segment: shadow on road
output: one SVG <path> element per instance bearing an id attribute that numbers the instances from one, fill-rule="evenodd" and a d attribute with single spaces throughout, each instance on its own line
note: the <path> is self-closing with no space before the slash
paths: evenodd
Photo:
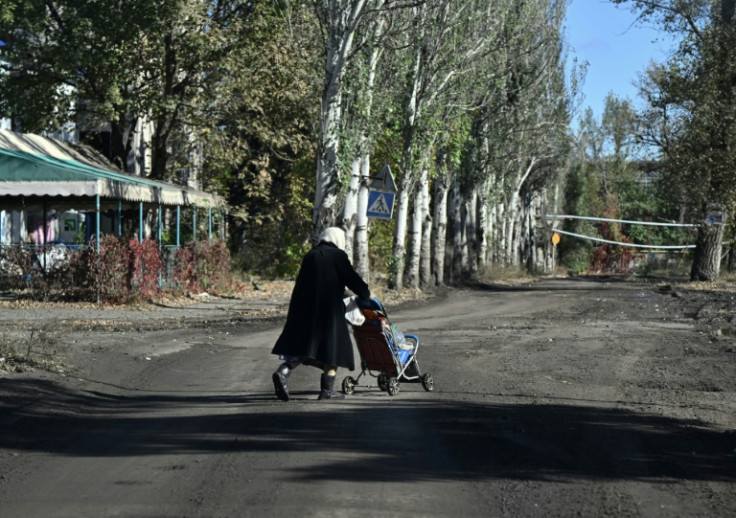
<path id="1" fill-rule="evenodd" d="M 286 475 L 297 479 L 373 481 L 476 480 L 500 478 L 549 480 L 586 479 L 736 481 L 735 459 L 736 435 L 707 429 L 702 423 L 609 408 L 542 404 L 488 404 L 391 398 L 384 401 L 349 399 L 349 403 L 308 401 L 275 402 L 271 393 L 212 396 L 149 394 L 118 396 L 92 392 L 74 393 L 48 382 L 7 381 L 0 397 L 0 448 L 69 456 L 105 456 L 114 457 L 200 453 L 269 453 L 315 452 L 314 465 Z M 54 394 L 46 399 L 22 405 L 28 394 Z M 233 413 L 233 404 L 242 411 Z"/>

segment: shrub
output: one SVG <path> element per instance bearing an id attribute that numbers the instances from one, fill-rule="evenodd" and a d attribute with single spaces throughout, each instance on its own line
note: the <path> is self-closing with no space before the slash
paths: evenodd
<path id="1" fill-rule="evenodd" d="M 96 294 L 97 300 L 101 302 L 118 303 L 126 302 L 130 296 L 130 274 L 131 252 L 124 241 L 112 235 L 105 235 L 100 242 L 99 250 L 95 251 L 95 245 L 94 238 L 91 243 L 91 247 L 85 251 L 80 264 L 87 264 L 89 273 L 89 279 L 87 283 L 81 278 L 82 283 L 90 285 L 91 292 Z"/>
<path id="2" fill-rule="evenodd" d="M 0 247 L 0 288 L 21 292 L 27 297 L 47 299 L 51 297 L 67 300 L 85 300 L 116 304 L 125 303 L 137 298 L 150 299 L 160 295 L 166 262 L 157 242 L 147 239 L 140 242 L 136 239 L 129 240 L 106 234 L 100 241 L 98 251 L 94 239 L 89 247 L 77 250 L 61 247 L 55 247 L 53 261 L 44 270 L 38 250 L 21 247 Z M 173 280 L 179 289 L 197 293 L 207 290 L 228 288 L 231 282 L 229 250 L 222 240 L 191 242 L 174 253 L 173 275 L 167 280 Z"/>
<path id="3" fill-rule="evenodd" d="M 174 278 L 181 288 L 196 293 L 215 288 L 225 288 L 229 280 L 230 264 L 230 256 L 229 251 L 222 240 L 213 240 L 190 243 L 176 251 L 175 257 Z"/>
<path id="4" fill-rule="evenodd" d="M 131 280 L 131 288 L 136 289 L 138 294 L 144 298 L 152 298 L 159 294 L 161 277 L 163 264 L 163 260 L 158 243 L 149 239 L 145 239 L 139 243 L 136 238 L 129 240 L 129 245 L 132 263 L 130 268 Z"/>
<path id="5" fill-rule="evenodd" d="M 23 248 L 11 246 L 4 246 L 0 248 L 0 278 L 2 278 L 3 288 L 17 290 L 26 288 L 26 280 L 30 278 L 33 267 L 32 257 L 30 251 Z"/>
<path id="6" fill-rule="evenodd" d="M 197 267 L 195 260 L 194 244 L 190 243 L 176 250 L 174 257 L 175 263 L 173 277 L 179 288 L 187 291 L 200 292 L 202 289 L 198 282 Z"/>

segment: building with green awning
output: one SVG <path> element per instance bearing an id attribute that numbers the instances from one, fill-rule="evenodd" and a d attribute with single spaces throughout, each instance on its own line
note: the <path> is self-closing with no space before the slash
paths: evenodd
<path id="1" fill-rule="evenodd" d="M 206 224 L 211 235 L 213 219 L 218 219 L 224 237 L 224 216 L 226 208 L 223 198 L 217 195 L 179 185 L 147 179 L 120 171 L 102 155 L 90 147 L 32 134 L 22 134 L 0 129 L 0 244 L 16 244 L 24 242 L 34 229 L 28 227 L 28 213 L 36 213 L 42 225 L 47 226 L 47 214 L 72 210 L 84 213 L 97 235 L 105 230 L 120 235 L 124 227 L 133 228 L 139 237 L 160 238 L 163 219 L 176 219 L 176 242 L 178 246 L 182 210 L 186 210 L 190 222 L 196 227 L 197 214 L 201 213 L 200 224 Z M 43 229 L 43 243 L 47 242 L 47 232 Z"/>

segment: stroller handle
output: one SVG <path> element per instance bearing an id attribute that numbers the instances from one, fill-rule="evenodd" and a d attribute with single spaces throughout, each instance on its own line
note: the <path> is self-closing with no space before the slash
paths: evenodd
<path id="1" fill-rule="evenodd" d="M 380 301 L 376 298 L 372 298 L 367 301 L 359 299 L 356 300 L 357 304 L 360 308 L 367 309 L 379 310 L 385 312 L 384 308 Z"/>

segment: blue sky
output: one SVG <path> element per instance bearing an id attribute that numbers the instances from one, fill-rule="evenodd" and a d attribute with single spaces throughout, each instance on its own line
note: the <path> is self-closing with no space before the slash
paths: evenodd
<path id="1" fill-rule="evenodd" d="M 575 57 L 581 62 L 587 61 L 589 65 L 583 89 L 584 98 L 581 104 L 581 114 L 589 105 L 599 118 L 604 108 L 604 99 L 609 91 L 622 98 L 629 98 L 637 106 L 641 105 L 636 88 L 633 84 L 651 61 L 665 62 L 671 46 L 671 40 L 653 26 L 632 25 L 636 17 L 627 5 L 617 6 L 606 0 L 572 0 L 568 8 L 566 24 L 567 40 L 570 46 L 570 58 Z"/>

